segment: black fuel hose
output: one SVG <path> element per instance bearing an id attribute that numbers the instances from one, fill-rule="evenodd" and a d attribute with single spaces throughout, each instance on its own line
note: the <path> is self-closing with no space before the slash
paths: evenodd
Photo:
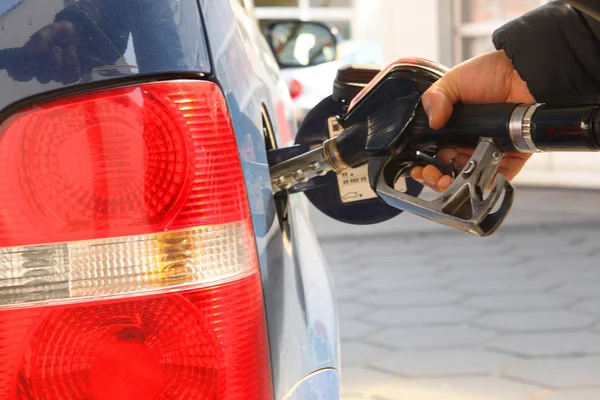
<path id="1" fill-rule="evenodd" d="M 428 119 L 422 107 L 418 110 L 412 124 L 405 130 L 410 142 L 414 144 L 434 143 L 439 147 L 453 146 L 474 147 L 481 136 L 493 138 L 497 144 L 507 152 L 518 151 L 528 153 L 541 152 L 600 151 L 600 117 L 598 105 L 567 106 L 555 106 L 543 104 L 526 105 L 508 104 L 493 104 L 491 105 L 458 105 L 445 128 L 435 131 L 430 128 Z"/>
<path id="2" fill-rule="evenodd" d="M 430 129 L 428 118 L 422 106 L 411 107 L 412 99 L 408 97 L 398 101 L 398 105 L 385 105 L 381 121 L 366 120 L 347 127 L 338 138 L 338 148 L 341 159 L 350 167 L 355 167 L 366 163 L 371 156 L 379 156 L 400 146 L 421 149 L 453 147 L 475 148 L 481 137 L 492 138 L 499 147 L 506 152 L 536 153 L 541 152 L 591 152 L 600 150 L 600 105 L 563 106 L 555 106 L 543 104 L 511 104 L 457 105 L 449 121 L 443 129 L 437 130 Z M 381 144 L 377 146 L 369 146 L 377 142 Z M 393 108 L 397 113 L 390 113 Z"/>

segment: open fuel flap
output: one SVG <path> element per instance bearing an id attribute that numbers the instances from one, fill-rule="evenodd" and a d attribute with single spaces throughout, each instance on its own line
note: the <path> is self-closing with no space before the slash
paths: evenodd
<path id="1" fill-rule="evenodd" d="M 336 173 L 332 170 L 328 171 L 319 161 L 319 155 L 315 153 L 314 163 L 308 162 L 309 171 L 299 171 L 304 168 L 300 166 L 294 177 L 279 187 L 289 193 L 304 192 L 311 203 L 319 210 L 328 216 L 341 222 L 357 225 L 375 224 L 389 220 L 401 214 L 402 210 L 386 204 L 374 190 L 369 179 L 369 165 L 365 164 Z M 272 151 L 269 155 L 269 161 L 272 166 L 272 177 L 277 175 L 277 166 L 288 160 L 322 146 L 326 141 L 334 138 L 344 130 L 339 117 L 347 113 L 353 101 L 382 71 L 378 65 L 347 65 L 338 71 L 333 87 L 332 95 L 322 101 L 308 113 L 299 129 L 294 146 Z M 405 71 L 401 72 L 414 84 L 409 90 L 418 90 L 421 94 L 441 76 L 407 65 Z M 417 198 L 423 189 L 422 185 L 408 177 L 401 177 L 394 182 L 394 189 Z"/>

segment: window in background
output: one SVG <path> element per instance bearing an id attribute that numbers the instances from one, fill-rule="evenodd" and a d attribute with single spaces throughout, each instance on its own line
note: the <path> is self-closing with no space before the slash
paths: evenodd
<path id="1" fill-rule="evenodd" d="M 331 25 L 335 27 L 343 38 L 346 39 L 350 39 L 351 37 L 351 21 L 333 21 L 322 20 L 320 21 Z"/>
<path id="2" fill-rule="evenodd" d="M 253 2 L 252 2 L 248 0 L 237 0 L 244 9 L 248 15 L 253 15 Z"/>
<path id="3" fill-rule="evenodd" d="M 258 7 L 298 7 L 299 5 L 299 0 L 255 0 L 255 6 Z"/>
<path id="4" fill-rule="evenodd" d="M 350 39 L 351 37 L 354 0 L 255 0 L 255 15 L 259 22 L 260 26 L 263 30 L 269 22 L 273 21 L 289 19 L 296 19 L 326 22 L 331 24 L 336 27 L 345 39 Z"/>
<path id="5" fill-rule="evenodd" d="M 345 39 L 350 39 L 351 35 L 351 25 L 350 21 L 329 21 L 319 20 L 319 22 L 323 22 L 331 25 L 337 29 L 341 36 Z M 259 19 L 259 25 L 260 29 L 264 32 L 269 24 L 273 22 L 277 22 L 279 19 Z"/>
<path id="6" fill-rule="evenodd" d="M 468 59 L 494 50 L 492 35 L 495 30 L 509 21 L 548 2 L 548 0 L 453 0 L 454 2 L 455 47 L 455 62 L 459 63 Z"/>
<path id="7" fill-rule="evenodd" d="M 310 6 L 313 7 L 352 7 L 352 0 L 310 0 Z"/>

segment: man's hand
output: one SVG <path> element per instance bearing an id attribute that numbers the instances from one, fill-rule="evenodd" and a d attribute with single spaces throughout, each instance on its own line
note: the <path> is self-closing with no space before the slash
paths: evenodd
<path id="1" fill-rule="evenodd" d="M 518 73 L 514 68 L 512 62 L 503 51 L 497 51 L 470 60 L 454 68 L 432 86 L 422 97 L 422 102 L 430 121 L 431 129 L 442 129 L 448 121 L 453 111 L 453 105 L 458 103 L 467 104 L 520 103 L 533 104 L 535 100 L 529 91 L 526 82 L 522 80 Z M 445 191 L 452 182 L 451 176 L 445 176 L 434 166 L 415 167 L 410 174 L 414 179 L 436 191 Z M 504 158 L 498 171 L 510 181 L 519 173 L 530 156 L 522 153 L 508 153 Z M 464 167 L 473 153 L 473 149 L 450 148 L 440 151 L 437 156 L 441 161 L 449 163 L 453 160 L 458 167 Z"/>

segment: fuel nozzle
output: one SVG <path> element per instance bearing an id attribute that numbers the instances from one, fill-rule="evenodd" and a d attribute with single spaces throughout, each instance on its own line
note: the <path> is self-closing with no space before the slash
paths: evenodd
<path id="1" fill-rule="evenodd" d="M 337 172 L 342 172 L 345 168 L 339 168 L 335 169 L 331 166 L 337 164 L 329 162 L 326 148 L 332 147 L 336 147 L 335 140 L 331 139 L 319 147 L 306 153 L 283 162 L 276 165 L 270 169 L 272 186 L 274 193 L 278 193 L 284 190 L 288 190 L 294 186 L 300 184 L 305 183 L 314 178 L 319 176 L 323 176 L 333 170 Z"/>
<path id="2" fill-rule="evenodd" d="M 488 236 L 495 232 L 506 218 L 513 202 L 515 190 L 511 183 L 498 172 L 506 152 L 534 153 L 548 151 L 600 151 L 600 105 L 496 104 L 456 105 L 452 117 L 442 130 L 432 130 L 421 103 L 421 96 L 443 73 L 444 69 L 422 60 L 406 59 L 393 64 L 374 78 L 337 114 L 336 121 L 344 130 L 338 135 L 324 141 L 310 151 L 273 167 L 271 171 L 275 192 L 288 189 L 334 170 L 338 174 L 367 164 L 368 168 L 368 180 L 371 188 L 380 202 L 399 210 L 407 211 L 442 225 L 478 236 Z M 433 164 L 454 180 L 447 190 L 433 201 L 422 200 L 409 191 L 398 190 L 395 185 L 402 177 L 407 181 L 413 167 Z M 448 147 L 472 148 L 474 152 L 463 169 L 455 170 L 436 159 L 435 155 L 439 150 Z"/>
<path id="3" fill-rule="evenodd" d="M 456 171 L 435 159 L 434 155 L 444 134 L 439 132 L 430 135 L 421 104 L 421 96 L 442 74 L 444 68 L 434 68 L 429 64 L 411 59 L 392 65 L 372 79 L 336 117 L 336 123 L 344 129 L 337 136 L 329 138 L 305 153 L 276 164 L 271 168 L 272 186 L 276 193 L 285 190 L 294 192 L 295 188 L 312 180 L 332 172 L 351 175 L 348 171 L 364 165 L 368 165 L 368 184 L 379 201 L 378 205 L 388 205 L 393 209 L 407 211 L 446 226 L 479 236 L 485 236 L 493 233 L 505 218 L 512 203 L 513 193 L 511 184 L 500 177 L 496 182 L 491 196 L 484 197 L 483 193 L 495 175 L 505 152 L 492 138 L 480 140 L 475 144 L 477 148 L 467 167 L 462 171 Z M 401 190 L 395 185 L 398 181 L 409 176 L 410 171 L 415 165 L 433 164 L 456 179 L 450 189 L 434 202 L 418 200 L 419 190 Z M 460 120 L 460 124 L 482 123 L 480 109 Z M 513 110 L 503 106 L 501 114 L 510 117 Z M 491 123 L 492 128 L 483 131 L 484 135 L 499 127 Z M 498 212 L 490 212 L 500 201 L 501 205 Z M 453 139 L 460 139 L 461 135 L 452 135 Z M 300 131 L 311 125 L 304 124 Z"/>
<path id="4" fill-rule="evenodd" d="M 373 157 L 389 156 L 393 152 L 400 151 L 402 144 L 402 133 L 414 118 L 420 103 L 420 94 L 411 92 L 408 96 L 393 99 L 389 102 L 379 107 L 373 107 L 365 112 L 363 118 L 354 118 L 346 120 L 339 119 L 339 123 L 344 127 L 343 132 L 337 136 L 326 141 L 319 147 L 307 153 L 274 166 L 271 170 L 273 189 L 277 192 L 281 190 L 286 190 L 299 183 L 304 183 L 317 176 L 321 176 L 331 171 L 339 173 L 351 168 L 356 168 L 366 164 Z"/>
<path id="5" fill-rule="evenodd" d="M 369 158 L 361 157 L 356 157 L 357 162 L 349 164 L 340 152 L 340 142 L 351 156 L 353 155 L 364 152 L 364 143 L 360 146 L 360 139 L 363 133 L 356 129 L 346 134 L 346 132 L 341 135 L 326 141 L 320 146 L 306 153 L 278 164 L 271 168 L 272 185 L 275 193 L 292 188 L 295 185 L 305 183 L 314 178 L 319 176 L 323 176 L 332 171 L 337 173 L 341 173 L 349 168 L 363 164 L 367 162 Z M 345 143 L 352 142 L 353 146 Z"/>

